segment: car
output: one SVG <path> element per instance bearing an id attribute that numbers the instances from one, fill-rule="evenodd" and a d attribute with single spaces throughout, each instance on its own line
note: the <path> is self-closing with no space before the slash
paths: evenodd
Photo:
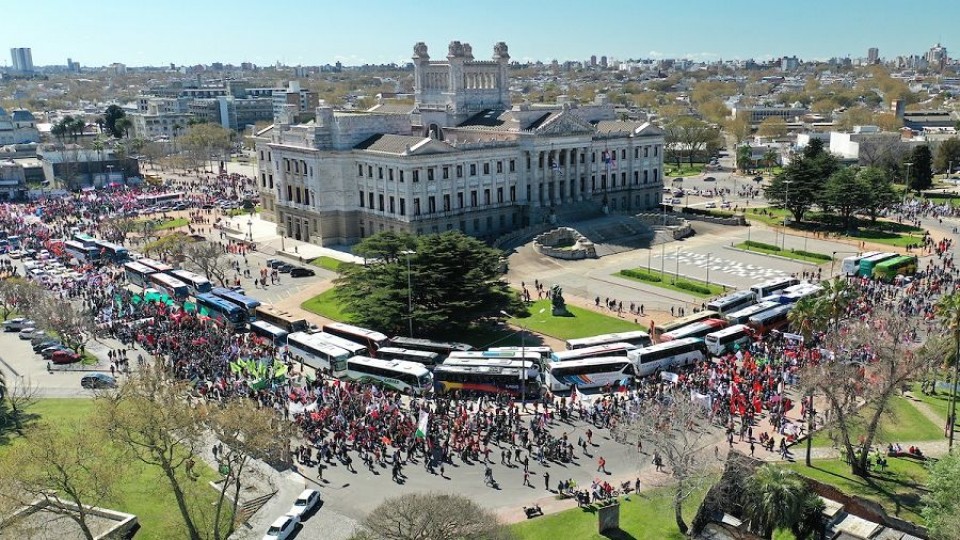
<path id="1" fill-rule="evenodd" d="M 290 272 L 290 277 L 311 277 L 316 275 L 315 271 L 311 269 L 300 267 L 294 267 Z"/>
<path id="2" fill-rule="evenodd" d="M 59 350 L 54 352 L 50 359 L 53 363 L 58 365 L 69 364 L 80 362 L 82 356 L 70 350 Z"/>
<path id="3" fill-rule="evenodd" d="M 19 339 L 24 340 L 28 340 L 32 338 L 34 333 L 37 331 L 35 327 L 25 327 L 19 331 L 18 335 Z"/>
<path id="4" fill-rule="evenodd" d="M 711 176 L 708 176 L 704 178 L 703 181 L 708 182 L 712 182 L 716 181 L 716 178 Z"/>
<path id="5" fill-rule="evenodd" d="M 19 331 L 27 327 L 35 327 L 34 322 L 26 318 L 18 317 L 4 322 L 3 325 L 4 330 L 7 332 Z"/>
<path id="6" fill-rule="evenodd" d="M 290 273 L 294 267 L 294 266 L 288 263 L 284 263 L 275 268 L 281 273 Z"/>
<path id="7" fill-rule="evenodd" d="M 711 209 L 712 208 L 716 208 L 717 206 L 718 205 L 714 202 L 708 202 L 705 206 L 705 208 Z"/>
<path id="8" fill-rule="evenodd" d="M 670 204 L 682 204 L 682 200 L 679 198 L 675 198 L 677 197 L 670 199 Z"/>
<path id="9" fill-rule="evenodd" d="M 20 259 L 23 255 L 21 251 L 16 249 L 10 251 L 6 254 L 12 259 Z"/>
<path id="10" fill-rule="evenodd" d="M 72 352 L 72 350 L 62 344 L 55 344 L 41 350 L 40 354 L 43 358 L 48 360 L 52 358 L 54 354 L 61 351 Z"/>
<path id="11" fill-rule="evenodd" d="M 318 491 L 311 489 L 306 489 L 297 498 L 288 514 L 297 516 L 302 520 L 304 515 L 308 514 L 317 506 L 321 499 L 320 494 Z"/>
<path id="12" fill-rule="evenodd" d="M 96 373 L 84 376 L 81 380 L 81 387 L 89 389 L 116 388 L 117 382 L 115 378 L 109 375 L 102 373 Z"/>
<path id="13" fill-rule="evenodd" d="M 275 259 L 267 259 L 267 266 L 272 269 L 276 269 L 283 265 L 288 263 Z"/>
<path id="14" fill-rule="evenodd" d="M 298 516 L 288 514 L 276 519 L 263 537 L 263 540 L 285 540 L 291 536 L 297 527 L 299 520 Z"/>
<path id="15" fill-rule="evenodd" d="M 57 341 L 49 339 L 38 343 L 32 346 L 34 353 L 40 353 L 44 350 L 53 347 L 62 347 L 61 343 Z"/>

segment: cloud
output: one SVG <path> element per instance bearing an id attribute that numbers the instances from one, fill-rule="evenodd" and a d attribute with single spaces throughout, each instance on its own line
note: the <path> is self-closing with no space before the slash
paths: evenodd
<path id="1" fill-rule="evenodd" d="M 647 54 L 652 58 L 661 58 L 665 57 L 665 54 L 660 51 L 652 50 Z"/>

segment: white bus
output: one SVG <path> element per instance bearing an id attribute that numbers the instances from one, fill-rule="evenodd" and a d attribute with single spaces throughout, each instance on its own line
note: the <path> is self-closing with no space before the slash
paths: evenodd
<path id="1" fill-rule="evenodd" d="M 173 267 L 164 263 L 148 258 L 142 258 L 135 261 L 159 273 L 168 273 L 173 271 Z"/>
<path id="2" fill-rule="evenodd" d="M 196 273 L 185 270 L 173 270 L 168 273 L 174 277 L 187 284 L 191 291 L 191 295 L 195 297 L 200 294 L 210 293 L 212 289 L 212 284 L 208 279 Z"/>
<path id="3" fill-rule="evenodd" d="M 261 337 L 271 340 L 275 345 L 280 346 L 285 345 L 289 333 L 285 330 L 275 325 L 262 321 L 253 321 L 249 323 L 249 328 L 252 333 Z"/>
<path id="4" fill-rule="evenodd" d="M 436 367 L 433 372 L 437 393 L 458 392 L 472 394 L 508 394 L 515 397 L 537 399 L 542 393 L 541 372 L 537 363 L 526 361 L 503 359 L 465 358 L 453 358 Z M 521 374 L 526 375 L 525 379 L 521 382 Z"/>
<path id="5" fill-rule="evenodd" d="M 566 346 L 567 350 L 572 350 L 590 347 L 612 343 L 629 343 L 638 347 L 649 346 L 652 342 L 648 333 L 643 331 L 638 330 L 627 332 L 611 333 L 581 338 L 571 339 L 566 342 Z"/>
<path id="6" fill-rule="evenodd" d="M 579 390 L 604 387 L 610 385 L 618 385 L 626 379 L 632 382 L 635 376 L 635 368 L 633 364 L 628 358 L 620 357 L 598 357 L 559 363 L 550 363 L 545 374 L 545 380 L 549 390 L 553 392 L 570 390 L 575 385 Z"/>
<path id="7" fill-rule="evenodd" d="M 352 356 L 348 351 L 317 338 L 312 334 L 308 334 L 304 332 L 295 332 L 287 335 L 287 346 L 290 357 L 293 361 L 299 362 L 314 369 L 319 372 L 325 371 L 335 376 L 339 376 L 346 372 L 347 360 Z"/>
<path id="8" fill-rule="evenodd" d="M 770 280 L 752 286 L 751 289 L 755 294 L 757 301 L 759 301 L 763 298 L 770 296 L 791 286 L 798 284 L 799 280 L 793 277 L 784 277 Z"/>
<path id="9" fill-rule="evenodd" d="M 377 352 L 377 358 L 385 360 L 400 360 L 419 363 L 425 366 L 434 366 L 440 362 L 440 355 L 433 352 L 399 348 L 395 347 L 381 347 Z"/>
<path id="10" fill-rule="evenodd" d="M 729 323 L 733 325 L 746 323 L 749 317 L 770 309 L 777 307 L 782 304 L 777 301 L 768 300 L 728 314 L 724 316 Z M 779 299 L 779 295 L 775 297 Z"/>
<path id="11" fill-rule="evenodd" d="M 636 346 L 628 343 L 613 343 L 574 350 L 559 351 L 552 353 L 550 358 L 552 362 L 561 362 L 595 357 L 608 356 L 626 356 L 628 352 L 637 348 Z"/>
<path id="12" fill-rule="evenodd" d="M 752 340 L 752 331 L 749 326 L 742 324 L 737 324 L 719 331 L 708 334 L 704 337 L 704 342 L 709 352 L 715 356 L 721 356 L 738 348 L 748 345 Z"/>
<path id="13" fill-rule="evenodd" d="M 65 252 L 81 264 L 86 264 L 95 262 L 100 259 L 100 250 L 95 246 L 90 246 L 78 241 L 69 240 L 62 243 Z"/>
<path id="14" fill-rule="evenodd" d="M 844 275 L 851 276 L 855 275 L 859 272 L 860 262 L 862 259 L 876 256 L 881 254 L 881 252 L 872 251 L 856 255 L 846 257 L 842 260 L 841 271 Z"/>
<path id="15" fill-rule="evenodd" d="M 316 339 L 321 340 L 335 346 L 348 351 L 353 356 L 369 356 L 369 351 L 366 346 L 338 336 L 324 332 L 317 332 L 312 334 Z"/>
<path id="16" fill-rule="evenodd" d="M 179 301 L 185 300 L 189 295 L 189 287 L 181 281 L 169 275 L 161 273 L 153 273 L 148 276 L 150 286 L 173 299 Z"/>
<path id="17" fill-rule="evenodd" d="M 389 345 L 389 338 L 385 334 L 357 326 L 343 323 L 334 322 L 323 325 L 323 332 L 330 334 L 358 343 L 365 345 L 370 352 L 374 353 L 381 347 Z"/>
<path id="18" fill-rule="evenodd" d="M 707 357 L 706 347 L 702 339 L 696 338 L 683 338 L 628 352 L 628 357 L 634 364 L 638 378 L 656 373 L 659 370 L 668 370 L 693 364 L 703 360 Z"/>
<path id="19" fill-rule="evenodd" d="M 154 270 L 146 266 L 136 262 L 130 262 L 123 265 L 125 277 L 129 283 L 145 289 L 150 286 L 149 276 L 155 273 Z"/>
<path id="20" fill-rule="evenodd" d="M 345 376 L 347 379 L 366 383 L 376 383 L 401 392 L 409 392 L 421 395 L 429 392 L 433 385 L 433 378 L 430 372 L 420 363 L 397 360 L 384 360 L 361 356 L 354 356 L 347 360 L 347 368 Z"/>
<path id="21" fill-rule="evenodd" d="M 486 351 L 459 351 L 453 352 L 448 355 L 448 360 L 453 359 L 489 359 L 526 360 L 534 363 L 539 366 L 542 362 L 542 358 L 540 354 L 532 351 L 496 351 L 488 350 Z"/>
<path id="22" fill-rule="evenodd" d="M 507 352 L 514 352 L 535 353 L 539 355 L 542 362 L 548 362 L 553 351 L 549 346 L 527 346 L 523 347 L 515 346 L 502 346 L 500 347 L 491 347 L 487 349 L 488 351 Z"/>
<path id="23" fill-rule="evenodd" d="M 715 311 L 721 314 L 725 314 L 731 312 L 747 307 L 758 302 L 757 294 L 751 290 L 745 290 L 743 291 L 738 291 L 715 300 L 707 304 L 707 310 Z"/>

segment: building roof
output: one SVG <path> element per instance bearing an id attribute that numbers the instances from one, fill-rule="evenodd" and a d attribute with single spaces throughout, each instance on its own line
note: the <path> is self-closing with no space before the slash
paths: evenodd
<path id="1" fill-rule="evenodd" d="M 18 109 L 13 111 L 13 120 L 18 122 L 33 121 L 36 119 L 29 110 Z"/>
<path id="2" fill-rule="evenodd" d="M 444 142 L 425 137 L 388 134 L 377 134 L 367 139 L 353 148 L 357 150 L 404 156 L 449 152 L 454 150 L 451 146 Z"/>
<path id="3" fill-rule="evenodd" d="M 367 110 L 367 112 L 385 114 L 412 114 L 415 105 L 407 103 L 398 103 L 384 102 L 376 105 Z"/>

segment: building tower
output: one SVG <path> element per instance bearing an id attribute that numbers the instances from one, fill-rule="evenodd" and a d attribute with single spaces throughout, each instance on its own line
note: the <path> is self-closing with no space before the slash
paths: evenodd
<path id="1" fill-rule="evenodd" d="M 873 65 L 879 63 L 879 49 L 875 47 L 872 47 L 868 49 L 867 61 L 868 59 L 868 64 Z"/>
<path id="2" fill-rule="evenodd" d="M 13 69 L 18 72 L 25 73 L 30 73 L 34 71 L 31 49 L 29 48 L 10 48 Z"/>

